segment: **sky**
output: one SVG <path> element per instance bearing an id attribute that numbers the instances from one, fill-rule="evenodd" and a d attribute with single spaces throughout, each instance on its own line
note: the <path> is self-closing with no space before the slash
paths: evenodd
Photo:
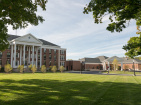
<path id="1" fill-rule="evenodd" d="M 125 56 L 125 52 L 122 48 L 127 42 L 130 38 L 130 37 L 137 36 L 136 33 L 136 25 L 135 20 L 131 20 L 129 26 L 121 32 L 120 33 L 114 32 L 116 33 L 112 33 L 106 30 L 106 28 L 110 22 L 107 16 L 103 18 L 103 23 L 101 24 L 95 24 L 93 18 L 92 13 L 87 14 L 83 14 L 83 10 L 86 5 L 87 4 L 88 4 L 90 0 L 48 0 L 48 2 L 46 6 L 46 11 L 42 11 L 39 7 L 37 14 L 42 16 L 45 20 L 44 22 L 39 24 L 38 26 L 34 26 L 30 25 L 25 29 L 18 29 L 16 34 L 21 36 L 30 33 L 36 37 L 42 39 L 46 40 L 67 49 L 67 54 L 66 52 L 67 59 L 72 59 L 77 60 L 81 58 L 88 57 L 106 56 L 110 57 L 113 56 L 117 56 L 121 57 Z M 13 27 L 9 26 L 8 29 L 8 33 L 11 34 L 15 35 L 16 31 L 11 28 Z"/>

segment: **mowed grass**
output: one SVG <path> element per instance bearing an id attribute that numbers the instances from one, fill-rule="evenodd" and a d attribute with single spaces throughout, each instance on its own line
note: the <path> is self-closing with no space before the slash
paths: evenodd
<path id="1" fill-rule="evenodd" d="M 44 73 L 46 74 L 38 73 L 33 74 L 29 73 L 21 74 L 17 73 L 7 74 L 1 73 L 0 76 L 0 105 L 141 105 L 141 76 L 132 76 L 106 75 L 102 75 L 80 74 L 58 73 Z"/>

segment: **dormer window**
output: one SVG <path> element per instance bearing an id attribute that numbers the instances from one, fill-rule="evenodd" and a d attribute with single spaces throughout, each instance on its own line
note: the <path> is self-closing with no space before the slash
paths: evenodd
<path id="1" fill-rule="evenodd" d="M 31 38 L 29 37 L 28 37 L 29 39 Z"/>

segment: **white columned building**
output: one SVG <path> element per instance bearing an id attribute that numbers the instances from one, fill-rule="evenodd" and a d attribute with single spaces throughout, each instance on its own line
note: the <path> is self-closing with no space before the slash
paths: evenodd
<path id="1" fill-rule="evenodd" d="M 60 51 L 62 51 L 62 50 L 66 52 L 66 49 L 54 44 L 42 39 L 39 39 L 34 36 L 31 34 L 26 34 L 28 35 L 21 36 L 13 35 L 9 35 L 9 39 L 8 40 L 10 44 L 11 48 L 11 64 L 13 68 L 17 68 L 19 65 L 23 65 L 24 64 L 25 69 L 29 64 L 36 65 L 36 67 L 40 68 L 41 66 L 45 64 L 46 61 L 46 67 L 49 68 L 49 63 L 51 60 L 51 66 L 55 65 L 56 63 L 56 61 L 58 65 L 56 65 L 59 69 L 61 63 L 60 62 L 65 62 L 66 60 L 66 53 L 62 55 L 61 56 L 64 56 L 65 60 L 61 61 L 60 59 Z M 57 55 L 47 52 L 48 50 L 46 49 L 52 49 L 50 50 L 58 51 Z M 61 64 L 64 64 L 63 66 L 65 66 L 65 64 L 64 63 Z M 51 59 L 48 57 L 51 56 Z M 47 50 L 44 50 L 45 49 Z M 48 54 L 50 55 L 47 55 Z M 52 62 L 53 61 L 55 62 Z"/>

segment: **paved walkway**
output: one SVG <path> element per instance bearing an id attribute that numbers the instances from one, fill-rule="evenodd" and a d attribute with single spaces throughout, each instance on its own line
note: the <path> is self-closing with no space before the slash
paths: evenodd
<path id="1" fill-rule="evenodd" d="M 132 74 L 113 74 L 103 73 L 100 71 L 83 71 L 82 70 L 82 74 L 92 74 L 105 75 L 117 75 L 130 76 L 135 76 Z M 81 72 L 81 71 L 67 71 L 64 73 L 75 73 L 80 74 Z M 141 76 L 141 74 L 137 74 L 136 76 Z"/>

